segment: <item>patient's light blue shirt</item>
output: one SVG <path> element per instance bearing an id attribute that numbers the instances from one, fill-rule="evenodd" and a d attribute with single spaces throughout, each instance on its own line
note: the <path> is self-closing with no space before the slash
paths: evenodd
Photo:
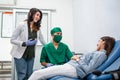
<path id="1" fill-rule="evenodd" d="M 72 60 L 67 63 L 75 67 L 78 75 L 81 79 L 82 78 L 86 76 L 86 75 L 94 70 L 104 62 L 107 58 L 106 51 L 105 50 L 101 50 L 99 51 L 95 51 L 91 53 L 86 54 L 82 56 L 81 56 L 79 61 Z"/>

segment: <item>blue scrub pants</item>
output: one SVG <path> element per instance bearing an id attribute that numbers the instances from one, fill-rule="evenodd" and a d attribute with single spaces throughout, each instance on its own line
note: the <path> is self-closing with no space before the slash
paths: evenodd
<path id="1" fill-rule="evenodd" d="M 17 75 L 18 80 L 28 80 L 28 79 L 32 73 L 33 72 L 34 58 L 29 59 L 19 58 L 21 59 L 14 58 L 15 63 L 16 67 Z"/>

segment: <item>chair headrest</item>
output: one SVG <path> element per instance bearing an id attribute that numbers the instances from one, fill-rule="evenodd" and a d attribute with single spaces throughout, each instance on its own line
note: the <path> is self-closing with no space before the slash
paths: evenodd
<path id="1" fill-rule="evenodd" d="M 117 40 L 115 43 L 115 45 L 112 51 L 108 57 L 108 58 L 102 65 L 97 68 L 97 70 L 103 71 L 104 70 L 108 67 L 116 60 L 120 57 L 120 40 Z"/>

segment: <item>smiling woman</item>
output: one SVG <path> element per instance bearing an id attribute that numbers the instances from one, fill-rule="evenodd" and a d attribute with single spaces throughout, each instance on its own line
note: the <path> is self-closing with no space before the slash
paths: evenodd
<path id="1" fill-rule="evenodd" d="M 18 78 L 18 80 L 27 80 L 32 73 L 33 69 L 35 54 L 35 49 L 36 51 L 35 47 L 37 43 L 38 39 L 44 46 L 45 42 L 43 36 L 41 32 L 40 26 L 41 28 L 42 13 L 39 9 L 35 8 L 31 8 L 28 14 L 28 15 L 27 19 L 22 22 L 22 23 L 18 25 L 13 33 L 13 34 L 10 41 L 12 42 L 10 43 L 14 46 L 13 47 L 11 51 L 11 54 L 14 59 L 16 67 L 17 74 Z M 22 73 L 24 74 L 21 74 Z"/>
<path id="2" fill-rule="evenodd" d="M 1 24 L 0 33 L 1 37 L 0 38 L 0 45 L 1 43 L 0 48 L 1 48 L 0 61 L 12 61 L 12 77 L 11 75 L 12 80 L 17 80 L 16 72 L 15 68 L 14 59 L 12 59 L 12 56 L 10 54 L 11 47 L 14 46 L 10 44 L 10 39 L 12 35 L 13 31 L 22 21 L 23 24 L 23 22 L 27 17 L 27 15 L 30 9 L 28 8 L 29 9 L 23 8 L 25 9 L 15 8 L 11 8 L 11 10 L 8 10 L 8 8 L 2 8 L 5 10 L 0 10 L 0 26 Z M 45 41 L 46 43 L 49 39 L 48 32 L 50 28 L 49 26 L 50 24 L 50 15 L 51 17 L 50 12 L 52 11 L 46 10 L 48 11 L 42 10 L 41 10 L 43 14 L 42 22 L 41 25 L 40 29 L 43 33 L 44 31 L 43 35 L 45 39 Z M 36 47 L 36 49 L 35 56 L 36 56 L 38 57 L 35 57 L 35 59 L 34 64 L 34 68 L 32 69 L 38 69 L 42 67 L 40 63 L 39 65 L 40 54 L 42 46 L 42 43 L 39 41 L 38 40 Z M 2 26 L 4 22 L 5 25 L 3 26 Z M 5 45 L 3 44 L 7 44 L 7 46 Z M 14 20 L 13 21 L 13 22 L 10 21 Z M 4 17 L 4 21 L 3 20 Z M 7 21 L 7 25 L 6 23 Z M 7 33 L 8 31 L 8 35 Z"/>

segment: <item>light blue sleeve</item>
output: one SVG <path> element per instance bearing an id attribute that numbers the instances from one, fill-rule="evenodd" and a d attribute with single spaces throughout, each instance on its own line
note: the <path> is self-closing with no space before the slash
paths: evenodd
<path id="1" fill-rule="evenodd" d="M 95 53 L 90 55 L 86 55 L 84 59 L 82 60 L 84 61 L 80 61 L 81 68 L 87 73 L 93 71 L 95 69 L 105 61 L 107 57 L 105 54 L 105 52 L 97 51 L 99 52 L 95 52 Z M 88 57 L 88 58 L 87 59 L 87 57 Z"/>

